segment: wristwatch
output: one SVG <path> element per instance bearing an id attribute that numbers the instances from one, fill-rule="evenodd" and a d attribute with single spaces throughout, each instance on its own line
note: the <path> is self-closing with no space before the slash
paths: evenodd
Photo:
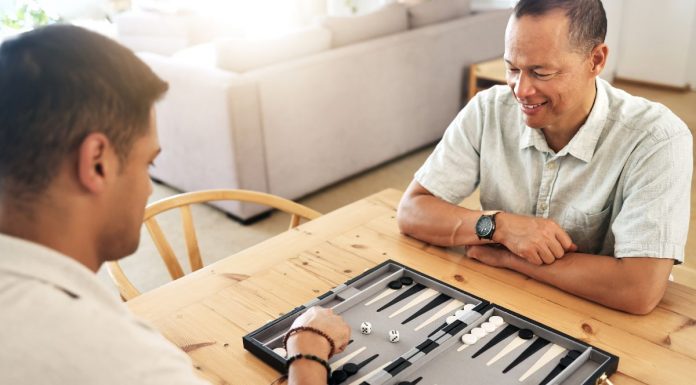
<path id="1" fill-rule="evenodd" d="M 477 221 L 475 227 L 475 232 L 479 239 L 483 239 L 492 240 L 496 227 L 495 216 L 501 211 L 497 211 L 490 214 L 484 213 Z"/>

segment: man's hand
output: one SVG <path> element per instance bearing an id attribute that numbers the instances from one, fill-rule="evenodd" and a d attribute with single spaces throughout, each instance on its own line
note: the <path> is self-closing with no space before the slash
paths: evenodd
<path id="1" fill-rule="evenodd" d="M 472 210 L 449 203 L 435 196 L 414 180 L 403 195 L 397 213 L 397 220 L 402 233 L 435 245 L 442 246 L 477 245 L 495 243 L 501 244 L 525 261 L 535 265 L 550 264 L 567 253 L 577 250 L 570 237 L 560 226 L 551 220 L 502 212 L 496 214 L 496 229 L 492 240 L 478 238 L 475 231 L 476 224 L 483 211 Z"/>
<path id="2" fill-rule="evenodd" d="M 518 215 L 505 212 L 501 212 L 496 217 L 496 229 L 493 240 L 503 245 L 516 255 L 535 265 L 550 264 L 567 253 L 576 251 L 577 247 L 569 236 L 560 226 L 550 219 L 541 218 Z"/>
<path id="3" fill-rule="evenodd" d="M 315 328 L 329 336 L 334 341 L 335 349 L 331 352 L 330 345 L 327 339 L 318 334 L 306 331 L 293 334 L 287 339 L 287 353 L 289 357 L 299 354 L 310 354 L 327 361 L 333 355 L 344 351 L 349 341 L 351 330 L 349 326 L 340 316 L 335 314 L 332 310 L 315 306 L 310 308 L 298 317 L 292 324 L 292 328 L 303 326 Z M 288 369 L 288 385 L 325 385 L 327 381 L 327 369 L 318 363 L 311 360 L 295 360 Z"/>
<path id="4" fill-rule="evenodd" d="M 322 331 L 332 338 L 335 344 L 335 351 L 329 352 L 329 356 L 343 352 L 347 346 L 350 338 L 351 330 L 349 326 L 341 316 L 335 314 L 333 310 L 314 306 L 306 311 L 293 322 L 292 327 L 305 326 L 309 326 Z M 303 337 L 316 338 L 316 335 L 304 333 L 299 333 L 293 336 Z M 302 353 L 315 353 L 312 351 L 300 351 Z M 299 338 L 291 338 L 291 340 L 296 340 Z M 289 349 L 291 344 L 288 344 Z"/>
<path id="5" fill-rule="evenodd" d="M 502 246 L 488 245 L 481 245 L 477 246 L 467 246 L 466 255 L 471 258 L 490 266 L 504 268 L 509 268 L 511 259 L 519 257 Z"/>

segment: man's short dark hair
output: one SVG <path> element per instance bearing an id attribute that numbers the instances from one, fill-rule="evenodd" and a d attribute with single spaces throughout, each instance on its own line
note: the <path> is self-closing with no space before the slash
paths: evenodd
<path id="1" fill-rule="evenodd" d="M 126 161 L 135 140 L 148 133 L 151 109 L 155 101 L 161 97 L 168 88 L 167 84 L 155 75 L 133 52 L 105 36 L 72 25 L 52 25 L 24 33 L 0 45 L 0 192 L 13 196 L 41 193 L 51 182 L 67 155 L 76 150 L 87 135 L 93 132 L 103 132 L 111 142 L 122 164 Z"/>
<path id="2" fill-rule="evenodd" d="M 525 15 L 536 16 L 540 16 L 554 10 L 564 10 L 569 20 L 569 38 L 571 43 L 574 47 L 582 52 L 588 52 L 598 45 L 604 42 L 607 29 L 607 23 L 606 14 L 602 4 L 601 0 L 520 0 L 516 5 L 514 9 L 514 16 L 518 19 Z"/>

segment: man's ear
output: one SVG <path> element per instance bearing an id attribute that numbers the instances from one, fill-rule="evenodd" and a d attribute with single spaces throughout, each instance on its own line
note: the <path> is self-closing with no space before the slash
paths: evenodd
<path id="1" fill-rule="evenodd" d="M 608 47 L 604 42 L 594 47 L 590 55 L 591 71 L 595 76 L 598 76 L 606 65 L 607 61 L 608 53 Z"/>
<path id="2" fill-rule="evenodd" d="M 94 132 L 87 135 L 78 148 L 78 179 L 80 184 L 87 190 L 94 193 L 103 191 L 106 185 L 107 179 L 114 170 L 118 167 L 116 157 L 109 140 L 103 133 Z"/>

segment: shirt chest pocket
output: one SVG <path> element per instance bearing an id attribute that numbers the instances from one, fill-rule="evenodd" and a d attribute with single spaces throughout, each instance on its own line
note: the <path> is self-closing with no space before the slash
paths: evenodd
<path id="1" fill-rule="evenodd" d="M 573 241 L 578 247 L 578 252 L 594 254 L 599 254 L 601 250 L 609 228 L 611 210 L 611 206 L 599 212 L 589 214 L 568 205 L 563 216 L 562 227 L 570 236 Z"/>

